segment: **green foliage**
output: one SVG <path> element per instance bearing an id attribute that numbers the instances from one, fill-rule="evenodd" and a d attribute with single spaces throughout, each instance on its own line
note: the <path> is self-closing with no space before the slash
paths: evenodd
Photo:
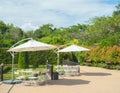
<path id="1" fill-rule="evenodd" d="M 21 53 L 23 52 L 19 53 L 18 60 L 18 67 L 21 68 L 28 68 L 28 63 L 29 65 L 28 60 L 28 53 L 27 52 Z"/>
<path id="2" fill-rule="evenodd" d="M 23 32 L 20 28 L 16 27 L 12 27 L 10 28 L 9 28 L 7 33 L 6 33 L 5 37 L 11 39 L 9 38 L 16 40 L 17 41 L 21 39 L 22 39 L 23 35 Z"/>
<path id="3" fill-rule="evenodd" d="M 89 59 L 93 61 L 94 62 L 105 62 L 109 61 L 113 63 L 120 63 L 120 56 L 119 58 L 120 54 L 120 47 L 118 46 L 111 46 L 113 47 L 108 46 L 110 47 L 106 46 L 102 47 L 96 46 L 89 48 L 91 49 L 89 53 L 88 51 L 84 56 L 85 56 L 89 57 L 86 59 Z"/>
<path id="4" fill-rule="evenodd" d="M 54 25 L 51 24 L 46 24 L 42 26 L 36 30 L 35 31 L 34 33 L 35 37 L 40 38 L 48 35 L 51 34 L 53 30 L 52 31 L 52 26 Z"/>
<path id="5" fill-rule="evenodd" d="M 108 46 L 119 45 L 118 40 L 120 39 L 118 37 L 114 37 L 113 35 L 111 36 L 109 36 L 105 38 L 100 41 L 99 45 L 103 47 L 104 46 Z"/>
<path id="6" fill-rule="evenodd" d="M 7 64 L 11 64 L 11 56 L 9 52 L 8 53 L 6 48 L 0 48 L 0 65 L 2 63 Z M 15 60 L 16 60 L 16 59 L 15 58 Z"/>
<path id="7" fill-rule="evenodd" d="M 33 52 L 29 52 L 29 60 L 28 58 L 30 65 L 34 65 L 32 66 L 36 68 L 37 67 L 39 67 L 39 65 L 45 65 L 47 60 L 48 60 L 48 63 L 51 64 L 56 64 L 57 58 L 57 56 L 55 52 L 51 50 L 49 51 L 39 51 Z"/>
<path id="8" fill-rule="evenodd" d="M 10 71 L 11 69 L 11 65 L 5 65 L 3 68 L 3 73 L 6 73 Z"/>
<path id="9" fill-rule="evenodd" d="M 116 7 L 116 9 L 113 13 L 113 15 L 115 15 L 120 16 L 120 2 Z"/>
<path id="10" fill-rule="evenodd" d="M 0 34 L 2 34 L 6 33 L 7 29 L 7 28 L 6 24 L 2 21 L 0 21 Z"/>
<path id="11" fill-rule="evenodd" d="M 33 30 L 29 31 L 27 31 L 26 34 L 27 37 L 31 38 L 35 38 Z"/>
<path id="12" fill-rule="evenodd" d="M 52 36 L 51 39 L 51 43 L 54 44 L 64 44 L 65 41 L 61 35 L 55 35 L 57 36 Z"/>

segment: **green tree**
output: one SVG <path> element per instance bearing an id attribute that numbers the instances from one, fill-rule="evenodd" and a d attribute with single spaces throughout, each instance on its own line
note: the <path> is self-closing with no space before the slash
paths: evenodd
<path id="1" fill-rule="evenodd" d="M 26 52 L 20 52 L 18 58 L 18 67 L 21 68 L 28 68 L 29 66 L 28 57 L 28 53 Z"/>
<path id="2" fill-rule="evenodd" d="M 32 30 L 30 31 L 29 31 L 25 33 L 27 37 L 32 38 L 36 37 L 34 35 L 34 31 Z"/>
<path id="3" fill-rule="evenodd" d="M 21 31 L 23 30 L 17 27 L 12 27 L 10 28 L 9 28 L 7 33 L 6 33 L 5 37 L 9 39 L 15 39 L 13 40 L 18 41 L 22 39 L 24 35 L 23 31 Z"/>
<path id="4" fill-rule="evenodd" d="M 116 9 L 113 13 L 114 16 L 117 16 L 115 15 L 120 16 L 120 2 L 116 7 Z"/>
<path id="5" fill-rule="evenodd" d="M 2 21 L 0 21 L 0 34 L 2 34 L 6 33 L 7 29 L 7 28 L 6 24 Z"/>
<path id="6" fill-rule="evenodd" d="M 46 24 L 42 26 L 36 30 L 35 31 L 34 33 L 35 37 L 39 38 L 43 38 L 42 37 L 50 35 L 51 32 L 52 34 L 53 28 L 52 30 L 53 25 L 51 24 Z"/>

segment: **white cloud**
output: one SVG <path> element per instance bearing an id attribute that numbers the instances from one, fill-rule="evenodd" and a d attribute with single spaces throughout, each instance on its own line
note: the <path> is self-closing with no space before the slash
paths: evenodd
<path id="1" fill-rule="evenodd" d="M 21 28 L 25 31 L 34 30 L 38 28 L 38 27 L 33 25 L 32 23 L 28 22 L 29 23 L 25 23 L 21 26 L 19 27 Z"/>
<path id="2" fill-rule="evenodd" d="M 73 25 L 79 23 L 83 23 L 91 18 L 96 17 L 94 16 L 111 15 L 114 9 L 115 9 L 115 6 L 118 2 L 116 0 L 108 0 L 109 2 L 102 0 L 20 0 L 18 3 L 18 0 L 1 0 L 0 7 L 0 20 L 2 20 L 8 23 L 12 23 L 17 26 L 19 26 L 25 28 L 27 27 L 27 29 L 29 28 L 31 29 L 35 27 L 31 24 L 33 24 L 37 27 L 47 23 L 51 23 L 56 26 L 58 27 L 63 26 L 68 26 Z M 112 2 L 114 1 L 114 3 Z"/>

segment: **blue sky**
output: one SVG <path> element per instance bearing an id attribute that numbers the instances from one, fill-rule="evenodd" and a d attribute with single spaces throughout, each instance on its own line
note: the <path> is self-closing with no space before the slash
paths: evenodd
<path id="1" fill-rule="evenodd" d="M 35 29 L 44 24 L 50 23 L 52 24 L 56 27 L 66 27 L 80 23 L 80 24 L 85 23 L 87 23 L 90 19 L 95 17 L 96 16 L 110 16 L 115 9 L 115 7 L 120 1 L 118 0 L 0 0 L 0 20 L 4 21 L 6 23 L 11 23 L 15 26 L 21 27 L 24 30 L 28 30 Z"/>

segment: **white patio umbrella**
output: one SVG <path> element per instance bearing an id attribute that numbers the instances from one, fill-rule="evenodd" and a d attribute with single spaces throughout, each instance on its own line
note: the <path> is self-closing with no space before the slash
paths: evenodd
<path id="1" fill-rule="evenodd" d="M 49 50 L 57 47 L 49 44 L 48 44 L 40 42 L 37 41 L 32 39 L 33 38 L 28 38 L 24 39 L 14 44 L 8 51 L 8 53 L 9 51 L 12 56 L 12 80 L 6 81 L 4 82 L 7 83 L 15 83 L 20 81 L 15 81 L 14 78 L 14 52 L 19 52 L 32 51 L 36 51 Z M 26 40 L 30 40 L 20 45 L 16 46 L 18 44 L 24 41 Z"/>
<path id="2" fill-rule="evenodd" d="M 71 52 L 84 51 L 89 51 L 89 49 L 79 46 L 78 46 L 74 44 L 72 45 L 58 51 L 59 52 Z"/>
<path id="3" fill-rule="evenodd" d="M 74 44 L 72 45 L 58 51 L 58 65 L 59 63 L 59 52 L 74 52 L 85 51 L 89 51 L 90 49 L 85 48 Z"/>
<path id="4" fill-rule="evenodd" d="M 36 51 L 45 50 L 49 50 L 57 47 L 49 44 L 48 44 L 40 42 L 37 41 L 32 39 L 33 40 L 30 40 L 27 42 L 18 46 L 11 48 L 7 51 L 12 52 L 10 51 L 14 52 L 18 52 L 31 51 Z"/>

